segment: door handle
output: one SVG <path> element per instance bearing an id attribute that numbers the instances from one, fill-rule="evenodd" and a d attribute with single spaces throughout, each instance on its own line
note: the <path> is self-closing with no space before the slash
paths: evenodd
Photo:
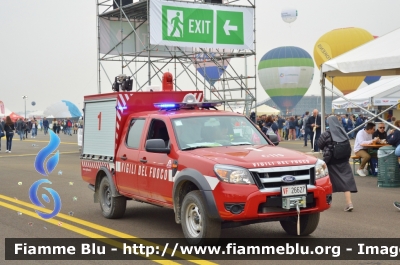
<path id="1" fill-rule="evenodd" d="M 125 155 L 124 155 L 120 157 L 122 160 L 127 160 L 127 156 Z"/>
<path id="2" fill-rule="evenodd" d="M 148 163 L 147 162 L 146 158 L 142 158 L 141 160 L 140 158 L 140 162 L 144 163 Z"/>

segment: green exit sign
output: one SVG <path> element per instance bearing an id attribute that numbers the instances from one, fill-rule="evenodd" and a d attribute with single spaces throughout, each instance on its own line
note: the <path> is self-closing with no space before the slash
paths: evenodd
<path id="1" fill-rule="evenodd" d="M 254 43 L 254 33 L 253 29 L 254 21 L 254 9 L 243 7 L 236 7 L 221 5 L 212 5 L 182 2 L 170 2 L 155 0 L 150 1 L 150 43 L 157 45 L 161 44 L 185 47 L 220 48 L 253 49 Z"/>

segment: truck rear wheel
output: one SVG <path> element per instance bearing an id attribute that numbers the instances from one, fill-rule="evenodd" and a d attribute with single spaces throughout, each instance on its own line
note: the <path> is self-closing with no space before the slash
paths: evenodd
<path id="1" fill-rule="evenodd" d="M 187 193 L 182 202 L 181 213 L 182 227 L 184 235 L 190 244 L 195 245 L 199 245 L 211 243 L 218 240 L 220 236 L 221 229 L 221 225 L 220 221 L 209 218 L 207 213 L 206 204 L 204 199 L 200 191 L 196 190 Z"/>
<path id="2" fill-rule="evenodd" d="M 109 181 L 107 177 L 104 177 L 101 181 L 99 188 L 100 204 L 103 216 L 109 219 L 115 219 L 120 218 L 124 215 L 126 208 L 126 198 L 122 196 L 117 197 L 113 197 L 112 194 L 110 185 Z"/>
<path id="3" fill-rule="evenodd" d="M 316 213 L 312 214 L 302 215 L 300 217 L 300 236 L 305 236 L 310 234 L 314 232 L 318 226 L 320 217 L 320 213 Z M 297 217 L 290 217 L 290 219 L 288 220 L 284 220 L 280 221 L 281 227 L 285 230 L 287 234 L 292 235 L 297 235 Z"/>

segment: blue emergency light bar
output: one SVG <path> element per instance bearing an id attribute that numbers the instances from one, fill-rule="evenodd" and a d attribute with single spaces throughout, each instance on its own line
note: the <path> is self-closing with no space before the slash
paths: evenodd
<path id="1" fill-rule="evenodd" d="M 161 110 L 177 110 L 183 108 L 190 109 L 194 109 L 194 107 L 202 108 L 207 109 L 212 108 L 216 109 L 216 106 L 220 106 L 223 102 L 198 102 L 193 94 L 190 93 L 184 96 L 183 102 L 179 102 L 179 103 L 175 102 L 155 103 L 154 102 L 154 107 L 155 107 Z"/>
<path id="2" fill-rule="evenodd" d="M 154 107 L 155 107 L 161 110 L 175 110 L 180 108 L 180 104 L 182 103 L 154 103 Z"/>
<path id="3" fill-rule="evenodd" d="M 176 103 L 170 102 L 172 103 L 154 103 L 154 107 L 155 107 L 161 110 L 169 110 L 188 109 L 192 109 L 195 107 L 206 109 L 208 109 L 212 108 L 216 109 L 216 106 L 220 106 L 223 102 L 186 102 Z"/>

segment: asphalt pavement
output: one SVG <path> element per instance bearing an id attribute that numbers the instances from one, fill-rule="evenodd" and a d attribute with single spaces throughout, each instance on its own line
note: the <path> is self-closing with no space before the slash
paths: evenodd
<path id="1" fill-rule="evenodd" d="M 60 156 L 58 165 L 49 176 L 43 176 L 36 171 L 34 165 L 35 159 L 39 151 L 48 144 L 50 138 L 39 131 L 37 137 L 20 141 L 17 134 L 13 141 L 12 153 L 5 153 L 5 138 L 1 138 L 0 169 L 0 234 L 4 242 L 4 238 L 98 238 L 102 237 L 123 238 L 178 238 L 183 236 L 181 227 L 175 223 L 173 210 L 128 200 L 126 214 L 120 219 L 106 219 L 102 216 L 99 204 L 93 202 L 93 193 L 81 179 L 80 170 L 79 148 L 77 144 L 77 136 L 59 135 L 61 142 L 58 149 Z M 344 212 L 345 201 L 343 193 L 334 194 L 331 209 L 322 213 L 318 228 L 310 237 L 315 238 L 400 238 L 398 228 L 400 213 L 391 203 L 396 200 L 400 200 L 400 188 L 377 188 L 377 177 L 356 177 L 358 193 L 352 195 L 354 212 Z M 44 220 L 34 211 L 38 209 L 29 199 L 29 189 L 34 182 L 46 178 L 52 182 L 46 186 L 59 193 L 62 204 L 60 213 L 52 219 Z M 221 238 L 288 238 L 278 222 L 271 222 L 221 230 Z M 153 261 L 143 259 L 134 263 L 139 264 L 159 263 L 182 264 L 205 263 L 236 264 L 243 264 L 243 261 L 174 261 L 167 260 Z M 54 264 L 55 261 L 4 261 L 5 249 L 3 243 L 0 248 L 1 264 Z M 132 261 L 56 261 L 59 264 L 132 264 Z M 303 141 L 283 141 L 280 146 L 303 152 L 310 152 L 310 145 L 303 148 Z M 393 261 L 328 261 L 327 264 L 393 264 Z M 322 261 L 296 261 L 296 264 L 320 264 Z M 293 264 L 293 261 L 273 261 L 273 264 Z M 267 263 L 267 261 L 246 261 L 246 263 L 253 264 Z M 53 202 L 49 202 L 46 208 L 53 209 Z"/>

